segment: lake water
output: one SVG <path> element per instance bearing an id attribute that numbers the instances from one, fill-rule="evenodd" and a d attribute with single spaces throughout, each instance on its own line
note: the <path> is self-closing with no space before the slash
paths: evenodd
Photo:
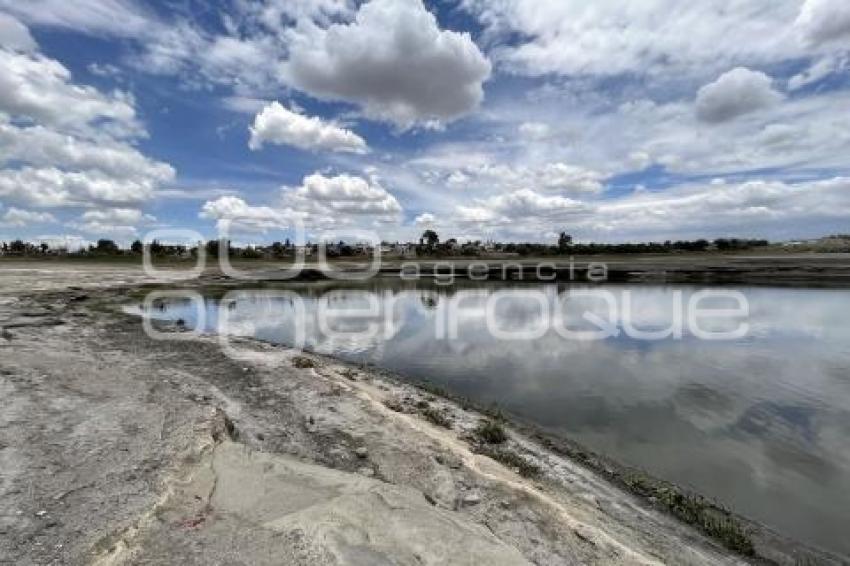
<path id="1" fill-rule="evenodd" d="M 652 285 L 604 285 L 591 288 L 607 296 L 582 296 L 587 288 L 529 284 L 464 283 L 449 287 L 379 279 L 354 288 L 325 283 L 295 284 L 275 290 L 246 291 L 225 300 L 207 298 L 199 305 L 179 300 L 165 302 L 157 316 L 185 320 L 187 325 L 291 345 L 300 335 L 310 349 L 358 362 L 366 361 L 418 380 L 425 380 L 483 404 L 497 403 L 502 409 L 553 433 L 564 435 L 600 453 L 706 495 L 793 538 L 850 555 L 850 369 L 850 291 L 839 290 L 745 287 L 722 287 L 743 294 L 750 312 L 702 318 L 702 331 L 733 333 L 747 323 L 746 334 L 732 339 L 705 340 L 687 322 L 697 287 Z M 646 339 L 634 330 L 663 334 L 675 319 L 677 305 L 684 305 L 682 334 Z M 697 307 L 740 308 L 733 297 L 707 297 Z M 590 333 L 618 335 L 588 339 Z"/>

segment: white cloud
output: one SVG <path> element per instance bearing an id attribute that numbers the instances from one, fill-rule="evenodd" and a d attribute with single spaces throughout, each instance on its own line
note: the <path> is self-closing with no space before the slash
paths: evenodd
<path id="1" fill-rule="evenodd" d="M 481 206 L 472 206 L 458 205 L 455 210 L 456 214 L 456 220 L 461 223 L 471 223 L 482 224 L 494 222 L 500 217 L 491 209 Z M 500 221 L 503 223 L 509 223 L 510 219 L 504 218 Z"/>
<path id="2" fill-rule="evenodd" d="M 115 78 L 121 76 L 122 72 L 120 68 L 115 65 L 108 63 L 100 63 L 94 62 L 87 65 L 87 70 L 94 75 L 102 77 L 110 77 Z"/>
<path id="3" fill-rule="evenodd" d="M 796 90 L 817 82 L 825 78 L 834 73 L 840 72 L 848 67 L 848 56 L 846 55 L 827 55 L 817 60 L 807 69 L 790 78 L 788 82 L 788 88 L 791 90 Z"/>
<path id="4" fill-rule="evenodd" d="M 436 221 L 436 217 L 432 214 L 427 212 L 419 215 L 414 219 L 414 224 L 419 227 L 428 228 L 433 227 Z"/>
<path id="5" fill-rule="evenodd" d="M 138 205 L 150 200 L 159 186 L 174 179 L 175 171 L 170 165 L 147 158 L 133 144 L 137 138 L 147 134 L 136 116 L 134 99 L 128 94 L 119 92 L 105 94 L 95 88 L 74 83 L 69 70 L 60 63 L 40 53 L 36 45 L 26 45 L 28 52 L 0 47 L 0 196 L 15 203 L 44 208 Z M 57 6 L 58 12 L 43 18 L 63 18 L 72 14 Z M 29 212 L 28 219 L 50 218 L 49 213 Z M 95 10 L 96 4 L 80 4 L 80 10 Z M 118 4 L 107 2 L 100 4 L 104 11 L 113 8 Z M 85 221 L 104 224 L 107 219 L 90 217 Z M 21 209 L 9 209 L 19 211 L 17 218 L 22 221 L 25 217 Z M 35 2 L 46 7 L 53 5 L 48 2 Z M 140 216 L 134 216 L 135 221 L 146 220 Z M 49 25 L 61 25 L 56 21 L 50 20 Z"/>
<path id="6" fill-rule="evenodd" d="M 137 235 L 139 224 L 150 224 L 156 221 L 156 218 L 137 209 L 127 208 L 101 208 L 101 209 L 85 211 L 78 221 L 68 223 L 68 227 L 80 230 L 95 235 L 107 235 L 117 237 L 128 237 Z"/>
<path id="7" fill-rule="evenodd" d="M 152 197 L 155 183 L 149 179 L 125 179 L 115 178 L 96 170 L 75 172 L 68 172 L 53 167 L 39 168 L 26 167 L 19 169 L 0 169 L 0 196 L 41 207 L 87 206 L 98 203 L 119 204 L 144 202 Z"/>
<path id="8" fill-rule="evenodd" d="M 462 208 L 461 216 L 464 221 L 509 223 L 523 218 L 562 217 L 588 211 L 589 207 L 580 201 L 557 195 L 544 195 L 530 189 L 522 189 L 516 191 L 476 201 L 476 206 Z"/>
<path id="9" fill-rule="evenodd" d="M 70 71 L 57 61 L 36 53 L 28 54 L 0 49 L 0 111 L 14 117 L 29 118 L 48 126 L 74 132 L 90 132 L 94 129 L 125 135 L 138 135 L 144 133 L 137 121 L 132 98 L 125 93 L 117 92 L 108 97 L 91 87 L 72 84 Z"/>
<path id="10" fill-rule="evenodd" d="M 850 37 L 850 4 L 844 0 L 806 0 L 801 9 L 795 24 L 802 32 L 807 40 L 814 44 L 819 44 L 844 39 Z"/>
<path id="11" fill-rule="evenodd" d="M 537 141 L 547 139 L 551 134 L 551 129 L 549 125 L 537 122 L 524 122 L 519 127 L 519 134 L 525 138 Z"/>
<path id="12" fill-rule="evenodd" d="M 850 101 L 844 93 L 838 91 L 788 99 L 783 102 L 723 123 L 721 128 L 717 123 L 701 123 L 690 106 L 680 104 L 664 105 L 641 104 L 631 110 L 625 109 L 599 122 L 600 129 L 591 131 L 600 138 L 615 141 L 607 149 L 611 152 L 620 143 L 622 152 L 641 152 L 654 162 L 664 164 L 670 171 L 713 175 L 750 171 L 756 169 L 785 169 L 788 174 L 797 169 L 824 167 L 841 169 L 845 164 L 850 151 Z"/>
<path id="13" fill-rule="evenodd" d="M 127 238 L 136 237 L 139 232 L 137 226 L 127 225 L 120 225 L 104 223 L 96 221 L 81 224 L 71 223 L 68 227 L 81 230 L 97 237 L 103 236 L 113 238 Z"/>
<path id="14" fill-rule="evenodd" d="M 512 190 L 513 189 L 530 188 L 542 190 L 563 191 L 578 193 L 599 193 L 603 187 L 604 174 L 578 166 L 557 162 L 536 166 L 497 164 L 487 156 L 482 161 L 468 165 L 451 173 L 445 181 L 449 186 L 468 189 L 483 188 Z M 427 158 L 419 163 L 428 163 Z"/>
<path id="15" fill-rule="evenodd" d="M 141 210 L 128 208 L 109 208 L 86 211 L 81 217 L 83 221 L 90 222 L 101 222 L 119 224 L 137 224 L 143 220 L 147 222 L 152 222 L 156 220 L 152 215 L 143 214 Z"/>
<path id="16" fill-rule="evenodd" d="M 48 213 L 32 211 L 11 207 L 5 212 L 0 220 L 0 225 L 11 227 L 27 227 L 34 224 L 55 223 L 57 218 Z"/>
<path id="17" fill-rule="evenodd" d="M 349 18 L 355 11 L 355 4 L 353 0 L 268 0 L 264 2 L 248 5 L 247 8 L 255 11 L 259 20 L 272 30 L 278 30 L 287 23 L 311 20 L 326 24 L 330 23 L 331 18 Z"/>
<path id="18" fill-rule="evenodd" d="M 479 200 L 471 207 L 460 206 L 445 224 L 468 234 L 497 234 L 502 237 L 517 237 L 545 240 L 546 235 L 565 228 L 582 238 L 620 241 L 690 237 L 747 236 L 763 236 L 767 233 L 776 233 L 778 225 L 786 238 L 812 233 L 815 218 L 824 226 L 839 226 L 850 218 L 850 178 L 835 178 L 830 180 L 802 182 L 793 184 L 776 181 L 751 181 L 740 183 L 713 183 L 684 186 L 657 192 L 642 191 L 614 200 L 582 202 L 525 191 Z"/>
<path id="19" fill-rule="evenodd" d="M 777 103 L 782 99 L 782 95 L 773 89 L 771 78 L 761 72 L 738 67 L 723 74 L 715 81 L 700 88 L 696 98 L 696 112 L 699 119 L 706 122 L 715 123 L 731 120 L 739 116 L 765 108 Z"/>
<path id="20" fill-rule="evenodd" d="M 9 49 L 20 51 L 34 51 L 37 47 L 36 43 L 29 32 L 28 28 L 21 23 L 16 19 L 4 13 L 0 12 L 0 47 L 5 47 Z"/>
<path id="21" fill-rule="evenodd" d="M 71 2 L 64 0 L 28 0 L 24 2 L 16 0 L 0 0 L 0 8 L 19 17 L 28 23 L 84 31 L 88 33 L 106 35 L 136 36 L 145 34 L 151 21 L 151 15 L 140 10 L 137 3 L 130 0 L 75 0 Z"/>
<path id="22" fill-rule="evenodd" d="M 795 55 L 799 48 L 792 29 L 799 7 L 799 0 L 755 0 L 739 3 L 725 3 L 721 8 L 710 2 L 683 3 L 677 0 L 659 0 L 652 2 L 636 2 L 629 0 L 561 0 L 557 2 L 541 2 L 537 0 L 464 0 L 463 5 L 484 24 L 492 48 L 491 55 L 510 71 L 538 76 L 554 73 L 572 76 L 635 73 L 657 75 L 664 72 L 693 74 L 712 73 L 744 63 L 764 63 Z"/>
<path id="23" fill-rule="evenodd" d="M 427 11 L 421 0 L 373 0 L 361 6 L 353 22 L 333 24 L 325 28 L 307 23 L 291 31 L 289 39 L 289 60 L 282 66 L 285 79 L 297 88 L 320 98 L 352 102 L 360 105 L 368 117 L 392 122 L 404 128 L 417 124 L 451 121 L 475 109 L 483 98 L 482 84 L 490 75 L 490 64 L 468 34 L 440 30 L 435 17 Z"/>
<path id="24" fill-rule="evenodd" d="M 25 162 L 34 165 L 81 169 L 95 169 L 118 178 L 137 178 L 148 179 L 152 182 L 166 182 L 172 180 L 175 174 L 174 170 L 170 165 L 149 159 L 133 147 L 123 142 L 115 141 L 108 142 L 104 140 L 94 141 L 72 137 L 42 126 L 19 127 L 0 120 L 0 165 L 6 165 L 12 162 Z"/>
<path id="25" fill-rule="evenodd" d="M 217 220 L 217 226 L 221 229 L 230 224 L 233 228 L 252 231 L 265 231 L 277 228 L 290 227 L 293 216 L 291 210 L 280 210 L 265 206 L 252 206 L 239 197 L 231 196 L 223 196 L 213 201 L 209 201 L 204 204 L 199 215 L 200 218 Z"/>
<path id="26" fill-rule="evenodd" d="M 222 102 L 225 108 L 234 112 L 254 115 L 262 111 L 265 107 L 269 105 L 270 101 L 263 99 L 246 96 L 230 96 L 224 98 Z"/>
<path id="27" fill-rule="evenodd" d="M 251 134 L 249 145 L 252 150 L 260 149 L 266 143 L 289 145 L 306 150 L 321 150 L 338 152 L 365 153 L 368 149 L 365 140 L 356 134 L 333 123 L 324 122 L 321 118 L 302 115 L 287 109 L 278 102 L 272 102 L 256 115 L 254 123 L 250 130 Z"/>
<path id="28" fill-rule="evenodd" d="M 222 221 L 229 221 L 234 230 L 257 231 L 264 232 L 269 230 L 292 228 L 294 220 L 301 220 L 309 232 L 314 234 L 322 230 L 340 228 L 369 229 L 379 225 L 399 225 L 401 218 L 402 209 L 396 198 L 383 188 L 375 178 L 368 180 L 363 178 L 345 174 L 329 177 L 317 172 L 304 178 L 300 186 L 282 188 L 280 201 L 274 206 L 261 206 L 251 205 L 239 197 L 227 196 L 205 203 L 200 214 L 200 218 L 217 220 L 220 227 L 225 225 Z"/>
<path id="29" fill-rule="evenodd" d="M 372 216 L 389 219 L 397 218 L 402 209 L 396 198 L 384 189 L 375 179 L 369 180 L 354 176 L 344 174 L 332 177 L 327 177 L 317 172 L 304 178 L 302 185 L 294 189 L 285 191 L 284 197 L 285 202 L 293 204 L 293 208 L 310 213 L 324 222 L 331 219 L 345 220 L 345 216 Z"/>

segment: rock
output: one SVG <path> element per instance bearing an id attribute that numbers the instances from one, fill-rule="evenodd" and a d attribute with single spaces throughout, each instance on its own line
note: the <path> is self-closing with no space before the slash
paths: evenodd
<path id="1" fill-rule="evenodd" d="M 479 504 L 481 501 L 481 497 L 478 493 L 472 492 L 468 492 L 470 493 L 465 494 L 462 501 L 465 506 L 473 506 Z"/>
<path id="2" fill-rule="evenodd" d="M 368 450 L 364 447 L 358 447 L 355 451 L 355 455 L 359 458 L 363 459 L 367 458 L 368 454 Z"/>

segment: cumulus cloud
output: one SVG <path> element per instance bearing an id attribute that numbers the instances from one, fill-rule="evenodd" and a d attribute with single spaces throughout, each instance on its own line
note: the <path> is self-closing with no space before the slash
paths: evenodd
<path id="1" fill-rule="evenodd" d="M 826 43 L 850 37 L 850 4 L 843 0 L 806 0 L 801 9 L 795 24 L 809 42 L 816 44 Z"/>
<path id="2" fill-rule="evenodd" d="M 143 224 L 150 224 L 156 221 L 156 217 L 143 213 L 140 209 L 126 208 L 102 208 L 100 209 L 86 211 L 77 221 L 68 223 L 68 227 L 80 230 L 95 235 L 108 235 L 118 237 L 128 237 L 138 235 L 138 225 Z"/>
<path id="3" fill-rule="evenodd" d="M 206 202 L 203 206 L 199 218 L 216 220 L 219 230 L 229 226 L 237 229 L 253 231 L 265 231 L 280 228 L 290 227 L 294 216 L 291 210 L 284 210 L 276 209 L 266 206 L 257 206 L 249 205 L 244 199 L 234 196 L 223 196 L 215 200 Z"/>
<path id="4" fill-rule="evenodd" d="M 140 205 L 152 198 L 157 187 L 174 179 L 175 171 L 170 165 L 147 158 L 133 144 L 147 133 L 137 118 L 133 96 L 120 92 L 106 94 L 93 87 L 75 83 L 69 70 L 60 63 L 40 53 L 25 26 L 7 16 L 0 15 L 0 120 L 0 196 L 9 201 L 42 208 L 79 207 L 83 208 Z M 123 210 L 121 218 L 115 217 L 116 212 L 88 211 L 81 219 L 80 226 L 92 232 L 117 226 L 126 234 L 128 225 L 149 219 L 137 210 L 131 214 Z M 12 208 L 8 211 L 6 221 L 14 226 L 26 228 L 29 223 L 56 220 L 51 214 Z M 14 30 L 15 44 L 10 46 L 7 38 L 9 29 Z M 65 9 L 58 6 L 51 18 L 61 18 Z M 83 2 L 80 10 L 95 9 L 96 5 Z M 106 10 L 111 5 L 107 2 L 100 4 Z M 61 25 L 58 21 L 50 20 L 49 25 Z"/>
<path id="5" fill-rule="evenodd" d="M 522 189 L 517 191 L 477 200 L 474 206 L 466 207 L 460 207 L 459 215 L 461 222 L 486 222 L 506 224 L 522 219 L 555 217 L 559 219 L 588 211 L 589 207 L 582 202 L 559 195 L 545 195 L 530 189 Z"/>
<path id="6" fill-rule="evenodd" d="M 234 196 L 226 196 L 205 203 L 200 213 L 200 218 L 217 220 L 219 227 L 224 226 L 223 220 L 229 222 L 234 229 L 261 231 L 292 227 L 294 221 L 302 221 L 307 229 L 312 232 L 342 227 L 371 228 L 377 223 L 399 223 L 402 211 L 402 207 L 393 195 L 383 188 L 375 178 L 367 179 L 346 174 L 331 176 L 315 173 L 305 177 L 299 187 L 282 187 L 280 200 L 272 206 L 251 205 L 241 198 Z"/>
<path id="7" fill-rule="evenodd" d="M 696 112 L 699 119 L 706 122 L 715 123 L 724 122 L 745 114 L 765 108 L 777 103 L 782 99 L 782 95 L 773 89 L 771 78 L 764 73 L 747 69 L 742 67 L 738 67 L 723 74 L 715 81 L 700 88 L 696 98 Z"/>
<path id="8" fill-rule="evenodd" d="M 306 150 L 320 150 L 337 152 L 364 153 L 368 150 L 364 139 L 351 131 L 317 117 L 310 117 L 291 111 L 277 102 L 273 102 L 264 108 L 256 115 L 254 123 L 250 128 L 251 135 L 249 145 L 252 150 L 260 149 L 265 143 L 289 145 Z"/>
<path id="9" fill-rule="evenodd" d="M 4 213 L 0 219 L 0 225 L 8 227 L 27 227 L 36 224 L 55 223 L 56 219 L 52 214 L 41 212 L 32 211 L 11 207 Z"/>
<path id="10" fill-rule="evenodd" d="M 131 178 L 135 177 L 148 179 L 152 182 L 164 182 L 172 180 L 175 174 L 174 170 L 170 165 L 152 160 L 127 143 L 116 141 L 107 143 L 72 137 L 42 126 L 19 127 L 0 120 L 0 165 L 5 165 L 11 162 L 26 162 L 34 165 L 81 169 L 95 169 L 119 178 Z"/>
<path id="11" fill-rule="evenodd" d="M 20 169 L 0 169 L 0 196 L 42 207 L 89 206 L 95 204 L 108 204 L 139 203 L 149 200 L 153 195 L 155 182 L 150 179 L 116 178 L 96 170 L 71 172 L 52 167 L 38 168 L 24 167 Z"/>
<path id="12" fill-rule="evenodd" d="M 426 9 L 421 0 L 373 0 L 360 7 L 353 22 L 333 24 L 325 28 L 314 25 L 304 25 L 292 31 L 289 43 L 289 59 L 282 67 L 287 81 L 297 88 L 320 98 L 352 102 L 360 105 L 367 116 L 391 122 L 405 128 L 420 123 L 451 121 L 475 109 L 483 98 L 482 84 L 490 76 L 491 66 L 468 34 L 440 29 L 434 16 Z"/>
<path id="13" fill-rule="evenodd" d="M 96 126 L 101 131 L 109 131 L 126 135 L 136 135 L 144 133 L 137 121 L 132 98 L 125 93 L 117 92 L 111 95 L 106 95 L 93 88 L 72 83 L 70 71 L 59 62 L 37 53 L 23 53 L 0 49 L 0 111 L 14 117 L 22 117 L 37 121 L 45 125 L 75 132 L 91 131 Z"/>
<path id="14" fill-rule="evenodd" d="M 390 219 L 395 218 L 401 213 L 402 209 L 396 198 L 380 185 L 376 179 L 368 180 L 360 177 L 344 174 L 332 177 L 327 177 L 317 172 L 304 178 L 302 185 L 292 190 L 285 191 L 284 199 L 295 208 L 325 219 L 333 219 L 335 215 L 373 216 Z"/>

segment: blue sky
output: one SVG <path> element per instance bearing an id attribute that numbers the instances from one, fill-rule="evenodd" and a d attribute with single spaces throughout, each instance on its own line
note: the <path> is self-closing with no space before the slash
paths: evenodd
<path id="1" fill-rule="evenodd" d="M 227 2 L 116 0 L 0 0 L 0 239 L 19 237 L 77 242 L 105 236 L 126 242 L 158 230 L 185 229 L 213 238 L 225 226 L 238 241 L 259 242 L 289 237 L 301 225 L 308 238 L 350 239 L 368 231 L 388 240 L 414 240 L 425 227 L 461 239 L 552 241 L 562 229 L 582 240 L 611 241 L 732 236 L 790 239 L 850 231 L 850 5 L 841 0 L 759 0 L 691 6 L 669 0 L 646 3 L 624 1 L 450 0 L 232 0 Z"/>

